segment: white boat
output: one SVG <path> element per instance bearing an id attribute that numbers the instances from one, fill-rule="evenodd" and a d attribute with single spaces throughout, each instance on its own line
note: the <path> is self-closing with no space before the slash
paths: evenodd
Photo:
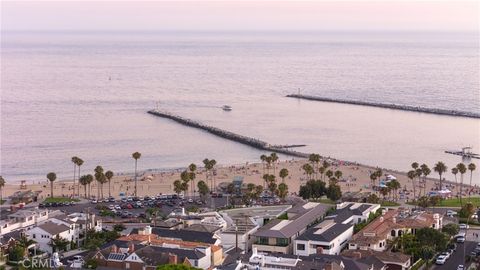
<path id="1" fill-rule="evenodd" d="M 231 111 L 232 109 L 232 107 L 228 105 L 224 105 L 223 107 L 222 105 L 222 109 L 225 111 Z"/>

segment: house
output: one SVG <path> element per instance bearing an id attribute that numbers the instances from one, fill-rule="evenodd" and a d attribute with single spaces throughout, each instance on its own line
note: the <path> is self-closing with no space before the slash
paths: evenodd
<path id="1" fill-rule="evenodd" d="M 349 249 L 355 249 L 381 251 L 385 251 L 387 248 L 387 240 L 391 240 L 406 233 L 411 233 L 415 234 L 416 230 L 421 228 L 428 227 L 433 228 L 438 230 L 442 228 L 443 224 L 443 217 L 436 213 L 419 212 L 413 213 L 399 209 L 393 210 L 387 210 L 382 210 L 382 215 L 377 218 L 352 237 L 352 239 L 349 243 Z"/>
<path id="2" fill-rule="evenodd" d="M 295 213 L 287 211 L 288 220 L 276 219 L 269 222 L 264 226 L 260 228 L 253 234 L 254 238 L 254 244 L 251 246 L 261 252 L 281 253 L 286 254 L 292 254 L 293 250 L 293 245 L 296 238 L 306 231 L 308 227 L 322 219 L 331 207 L 332 206 L 324 204 L 309 202 L 296 209 Z"/>
<path id="3" fill-rule="evenodd" d="M 166 238 L 183 241 L 204 243 L 216 245 L 221 245 L 221 240 L 216 233 L 200 231 L 185 230 L 185 229 L 172 230 L 147 226 L 140 229 L 133 229 L 130 234 L 131 235 L 138 234 L 142 235 L 143 234 L 150 234 L 150 233 L 159 237 Z"/>
<path id="4" fill-rule="evenodd" d="M 336 223 L 351 224 L 357 224 L 364 221 L 368 220 L 370 214 L 375 214 L 380 208 L 380 204 L 360 203 L 348 202 L 344 202 L 336 205 L 336 210 L 333 214 L 326 217 L 326 219 L 333 219 Z"/>
<path id="5" fill-rule="evenodd" d="M 3 235 L 19 229 L 28 229 L 33 227 L 37 224 L 41 222 L 46 221 L 50 217 L 60 214 L 61 212 L 57 210 L 51 211 L 44 209 L 21 209 L 7 216 L 7 219 L 0 221 L 0 235 Z"/>
<path id="6" fill-rule="evenodd" d="M 53 253 L 53 249 L 51 245 L 52 239 L 57 238 L 62 238 L 68 241 L 76 241 L 75 237 L 74 232 L 69 226 L 62 224 L 55 223 L 50 221 L 44 223 L 26 231 L 25 233 L 28 238 L 33 240 L 36 242 L 39 249 L 50 254 Z"/>
<path id="7" fill-rule="evenodd" d="M 341 251 L 347 244 L 348 240 L 350 240 L 353 234 L 353 224 L 349 224 L 337 223 L 330 219 L 328 219 L 309 229 L 295 240 L 294 251 L 294 255 L 307 256 L 313 254 L 318 254 L 339 255 Z"/>
<path id="8" fill-rule="evenodd" d="M 198 242 L 183 241 L 170 238 L 163 238 L 151 233 L 151 228 L 146 227 L 142 234 L 133 234 L 121 237 L 114 241 L 105 245 L 99 250 L 88 256 L 97 259 L 101 266 L 120 269 L 155 269 L 157 265 L 170 263 L 171 264 L 183 264 L 204 269 L 208 269 L 215 265 L 219 265 L 223 260 L 223 251 L 221 247 L 216 245 L 206 243 Z"/>
<path id="9" fill-rule="evenodd" d="M 255 269 L 263 270 L 278 269 L 305 270 L 307 269 L 316 270 L 386 270 L 385 264 L 373 257 L 358 259 L 337 255 L 330 255 L 318 254 L 307 256 L 301 256 L 281 254 L 270 254 L 258 252 L 255 248 L 252 253 L 243 255 L 238 261 L 221 267 L 220 269 L 228 270 Z"/>
<path id="10" fill-rule="evenodd" d="M 394 269 L 402 270 L 406 270 L 410 268 L 411 264 L 411 256 L 398 252 L 395 253 L 387 251 L 380 252 L 371 250 L 345 250 L 342 254 L 343 256 L 352 258 L 356 260 L 367 261 L 371 261 L 373 262 L 372 258 L 375 258 L 375 261 L 379 261 L 389 270 L 396 270 Z"/>

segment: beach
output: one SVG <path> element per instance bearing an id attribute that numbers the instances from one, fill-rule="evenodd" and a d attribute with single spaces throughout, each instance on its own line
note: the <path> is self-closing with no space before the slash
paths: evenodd
<path id="1" fill-rule="evenodd" d="M 341 187 L 343 193 L 347 192 L 364 191 L 372 191 L 371 186 L 370 174 L 375 168 L 361 165 L 351 164 L 343 164 L 341 163 L 333 165 L 328 168 L 333 171 L 340 170 L 343 175 L 341 179 L 338 183 Z M 173 194 L 173 182 L 180 179 L 180 172 L 183 170 L 173 170 L 157 173 L 142 172 L 138 174 L 138 196 L 165 194 Z M 263 185 L 264 164 L 260 163 L 246 163 L 243 165 L 221 166 L 216 166 L 216 171 L 215 182 L 217 185 L 222 182 L 231 182 L 235 176 L 240 176 L 244 178 L 244 183 L 253 183 L 257 185 Z M 307 176 L 301 167 L 309 160 L 301 159 L 292 159 L 278 162 L 275 166 L 275 173 L 277 176 L 277 184 L 283 180 L 278 176 L 278 172 L 285 167 L 289 172 L 289 176 L 285 178 L 285 182 L 289 187 L 290 194 L 298 194 L 300 186 L 307 181 Z M 134 189 L 134 175 L 130 174 L 126 175 L 115 175 L 111 182 L 111 196 L 118 198 L 122 192 L 126 195 L 133 195 Z M 71 197 L 73 190 L 73 180 L 60 180 L 54 182 L 54 197 Z M 46 179 L 41 181 L 28 181 L 26 190 L 41 191 L 39 198 L 42 199 L 48 197 L 50 193 L 50 185 Z M 389 174 L 395 176 L 401 185 L 402 189 L 406 188 L 412 195 L 413 189 L 412 183 L 405 173 L 386 169 L 382 169 L 384 175 Z M 20 183 L 6 183 L 3 189 L 3 195 L 8 196 L 20 190 Z M 427 192 L 434 189 L 438 184 L 438 174 L 432 173 L 427 180 Z M 205 172 L 203 168 L 198 168 L 196 175 L 196 183 L 201 180 L 205 181 Z M 91 185 L 91 195 L 96 197 L 97 191 L 97 184 L 94 180 Z M 105 183 L 103 189 L 104 198 L 109 195 L 108 183 Z M 84 197 L 84 188 L 80 185 L 80 196 Z M 464 178 L 464 184 L 468 184 L 469 178 L 467 173 Z M 273 164 L 269 170 L 273 174 Z M 208 186 L 212 185 L 209 176 Z M 187 195 L 192 194 L 189 188 Z M 419 193 L 419 186 L 415 192 Z M 454 187 L 449 186 L 450 190 Z"/>

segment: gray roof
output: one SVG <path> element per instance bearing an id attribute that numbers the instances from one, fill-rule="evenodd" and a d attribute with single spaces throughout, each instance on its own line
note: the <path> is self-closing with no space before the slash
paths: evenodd
<path id="1" fill-rule="evenodd" d="M 152 233 L 160 237 L 176 239 L 192 242 L 198 242 L 211 244 L 215 244 L 217 240 L 214 233 L 209 232 L 197 231 L 189 231 L 184 229 L 178 230 L 172 230 L 154 227 L 152 227 Z M 138 234 L 138 228 L 136 228 L 131 231 L 131 234 Z"/>
<path id="2" fill-rule="evenodd" d="M 278 219 L 271 221 L 257 231 L 252 235 L 259 237 L 284 238 L 289 238 L 293 236 L 297 233 L 306 228 L 317 220 L 322 218 L 325 214 L 332 206 L 325 204 L 318 204 L 318 205 L 310 209 L 306 212 L 302 214 L 297 215 L 291 220 L 282 220 Z"/>
<path id="3" fill-rule="evenodd" d="M 68 226 L 61 224 L 56 224 L 52 222 L 47 222 L 40 225 L 38 225 L 38 227 L 52 235 L 56 235 L 70 229 Z"/>
<path id="4" fill-rule="evenodd" d="M 315 233 L 321 228 L 314 227 L 309 229 L 303 234 L 298 237 L 297 240 L 311 240 L 325 242 L 330 242 L 340 235 L 341 234 L 353 227 L 353 225 L 349 224 L 336 223 L 330 227 L 323 232 L 321 233 Z"/>
<path id="5" fill-rule="evenodd" d="M 343 208 L 339 209 L 336 210 L 335 213 L 327 217 L 327 219 L 332 219 L 336 222 L 338 223 L 342 223 L 343 222 L 349 218 L 354 215 L 362 215 L 364 211 L 365 211 L 372 207 L 374 205 L 372 204 L 362 204 L 358 207 L 354 209 L 350 208 L 356 203 L 351 203 L 349 204 Z"/>

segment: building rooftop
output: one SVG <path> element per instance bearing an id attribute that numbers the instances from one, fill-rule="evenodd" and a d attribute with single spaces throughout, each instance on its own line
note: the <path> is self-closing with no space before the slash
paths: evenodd
<path id="1" fill-rule="evenodd" d="M 319 224 L 309 229 L 304 233 L 297 238 L 297 240 L 310 240 L 324 242 L 330 242 L 354 226 L 351 224 L 336 223 L 332 220 L 325 220 Z"/>
<path id="2" fill-rule="evenodd" d="M 380 205 L 376 204 L 360 203 L 345 203 L 341 204 L 338 204 L 335 213 L 325 218 L 329 219 L 333 219 L 335 222 L 339 223 L 343 223 L 348 220 L 348 219 L 354 215 L 364 215 L 364 213 L 369 212 L 376 208 L 379 208 Z"/>
<path id="3" fill-rule="evenodd" d="M 183 229 L 175 230 L 164 229 L 162 228 L 152 227 L 152 234 L 156 235 L 160 237 L 169 238 L 178 240 L 194 242 L 198 242 L 212 244 L 216 243 L 217 239 L 214 233 L 208 232 L 195 231 L 191 231 Z M 138 228 L 131 230 L 131 235 L 138 234 L 139 230 Z"/>
<path id="4" fill-rule="evenodd" d="M 316 203 L 315 206 L 309 207 L 308 211 L 301 214 L 297 214 L 292 220 L 283 220 L 279 219 L 273 220 L 268 223 L 252 235 L 259 237 L 285 238 L 289 238 L 296 234 L 324 216 L 325 214 L 332 206 L 325 204 Z"/>
<path id="5" fill-rule="evenodd" d="M 68 231 L 70 228 L 67 226 L 62 224 L 58 224 L 48 221 L 50 222 L 47 222 L 37 226 L 38 227 L 43 230 L 47 232 L 52 235 L 56 235 L 63 232 Z"/>

